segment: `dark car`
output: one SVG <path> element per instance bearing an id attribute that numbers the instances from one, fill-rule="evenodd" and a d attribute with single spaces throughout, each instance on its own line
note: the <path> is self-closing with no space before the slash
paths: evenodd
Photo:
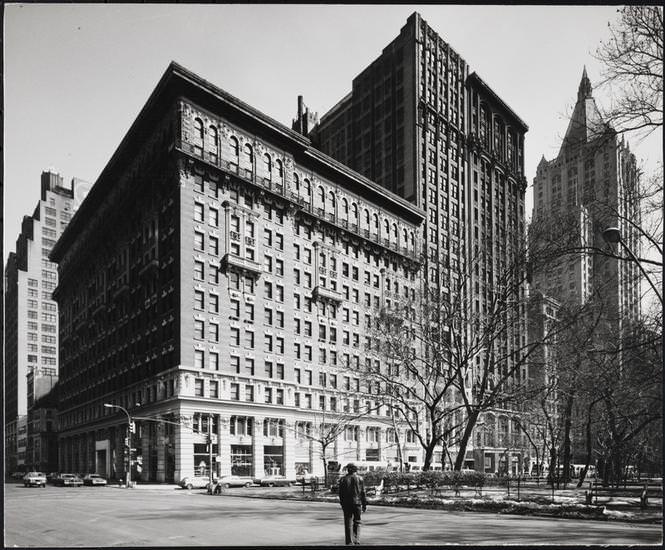
<path id="1" fill-rule="evenodd" d="M 273 475 L 264 477 L 260 481 L 260 485 L 263 487 L 272 487 L 291 486 L 294 480 L 288 480 L 285 476 L 277 475 Z"/>
<path id="2" fill-rule="evenodd" d="M 83 480 L 75 474 L 63 473 L 58 476 L 55 481 L 55 484 L 59 486 L 77 486 L 79 487 L 83 485 Z"/>

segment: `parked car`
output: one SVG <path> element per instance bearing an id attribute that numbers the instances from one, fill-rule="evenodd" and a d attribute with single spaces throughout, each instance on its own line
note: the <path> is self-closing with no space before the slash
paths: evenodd
<path id="1" fill-rule="evenodd" d="M 46 475 L 47 483 L 52 484 L 54 484 L 59 474 L 58 472 L 52 472 Z"/>
<path id="2" fill-rule="evenodd" d="M 302 470 L 300 473 L 296 474 L 296 482 L 299 483 L 309 483 L 317 478 L 314 474 L 310 473 L 306 470 Z"/>
<path id="3" fill-rule="evenodd" d="M 260 481 L 260 485 L 263 487 L 287 486 L 291 486 L 293 480 L 288 480 L 285 476 L 279 475 L 273 475 L 264 477 Z"/>
<path id="4" fill-rule="evenodd" d="M 13 472 L 10 477 L 13 480 L 22 480 L 23 478 L 26 474 L 25 472 Z"/>
<path id="5" fill-rule="evenodd" d="M 206 476 L 189 476 L 182 479 L 179 484 L 182 488 L 188 489 L 199 488 L 206 488 L 209 482 L 209 478 Z"/>
<path id="6" fill-rule="evenodd" d="M 254 481 L 252 477 L 246 476 L 230 475 L 226 475 L 228 476 L 223 476 L 215 481 L 211 492 L 214 494 L 219 494 L 222 489 L 233 487 L 249 487 L 253 485 Z"/>
<path id="7" fill-rule="evenodd" d="M 83 485 L 97 486 L 99 485 L 103 486 L 107 485 L 107 480 L 103 477 L 98 474 L 89 473 L 91 474 L 86 474 L 83 478 Z"/>
<path id="8" fill-rule="evenodd" d="M 23 478 L 23 482 L 25 487 L 35 486 L 42 487 L 46 487 L 46 483 L 47 479 L 45 474 L 41 472 L 34 472 L 28 472 Z"/>
<path id="9" fill-rule="evenodd" d="M 75 474 L 63 473 L 55 479 L 55 484 L 59 486 L 83 486 L 83 480 Z"/>

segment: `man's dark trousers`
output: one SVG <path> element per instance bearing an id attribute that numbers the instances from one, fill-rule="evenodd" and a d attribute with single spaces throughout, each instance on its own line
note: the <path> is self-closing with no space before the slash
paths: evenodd
<path id="1" fill-rule="evenodd" d="M 360 504 L 356 505 L 346 504 L 348 505 L 343 506 L 345 533 L 345 540 L 346 544 L 359 544 L 361 519 L 361 510 L 362 506 Z"/>

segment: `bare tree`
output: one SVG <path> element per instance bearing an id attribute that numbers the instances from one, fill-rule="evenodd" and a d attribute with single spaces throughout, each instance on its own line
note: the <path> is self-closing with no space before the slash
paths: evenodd
<path id="1" fill-rule="evenodd" d="M 431 466 L 435 449 L 440 445 L 446 453 L 452 444 L 458 449 L 454 467 L 457 471 L 463 467 L 467 447 L 483 413 L 496 409 L 520 411 L 527 396 L 535 390 L 523 374 L 532 354 L 543 342 L 530 342 L 525 338 L 527 296 L 525 292 L 527 270 L 526 250 L 513 251 L 511 264 L 493 274 L 491 290 L 487 294 L 483 307 L 470 297 L 477 266 L 484 266 L 486 252 L 479 250 L 473 260 L 464 266 L 461 262 L 454 270 L 444 263 L 438 273 L 450 274 L 446 287 L 428 283 L 413 300 L 403 301 L 383 310 L 376 318 L 373 328 L 374 339 L 384 360 L 384 368 L 363 374 L 370 383 L 380 383 L 376 393 L 384 392 L 397 404 L 401 418 L 413 432 L 424 451 L 424 470 Z"/>
<path id="2" fill-rule="evenodd" d="M 663 121 L 663 12 L 662 7 L 653 5 L 634 5 L 624 7 L 619 10 L 619 21 L 615 24 L 609 24 L 611 37 L 598 48 L 596 56 L 604 65 L 603 79 L 600 85 L 609 88 L 610 94 L 614 99 L 613 105 L 605 112 L 605 119 L 619 132 L 638 130 L 648 133 L 662 127 Z"/>

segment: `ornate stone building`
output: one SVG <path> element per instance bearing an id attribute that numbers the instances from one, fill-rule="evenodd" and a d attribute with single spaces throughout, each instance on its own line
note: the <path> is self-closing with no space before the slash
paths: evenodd
<path id="1" fill-rule="evenodd" d="M 137 466 L 133 475 L 145 480 L 176 481 L 186 476 L 230 473 L 261 477 L 269 472 L 294 477 L 298 469 L 322 474 L 321 436 L 331 425 L 343 426 L 328 448 L 328 459 L 396 461 L 397 451 L 388 412 L 377 395 L 370 394 L 358 372 L 365 361 L 375 361 L 365 328 L 373 313 L 396 296 L 415 293 L 420 258 L 423 211 L 313 148 L 309 140 L 172 62 L 52 253 L 59 267 L 59 284 L 55 295 L 60 307 L 61 347 L 60 396 L 60 469 L 124 477 L 128 447 Z M 401 433 L 402 455 L 419 461 L 420 452 L 412 437 Z M 136 433 L 127 433 L 128 420 L 118 408 L 125 408 L 136 424 Z"/>

